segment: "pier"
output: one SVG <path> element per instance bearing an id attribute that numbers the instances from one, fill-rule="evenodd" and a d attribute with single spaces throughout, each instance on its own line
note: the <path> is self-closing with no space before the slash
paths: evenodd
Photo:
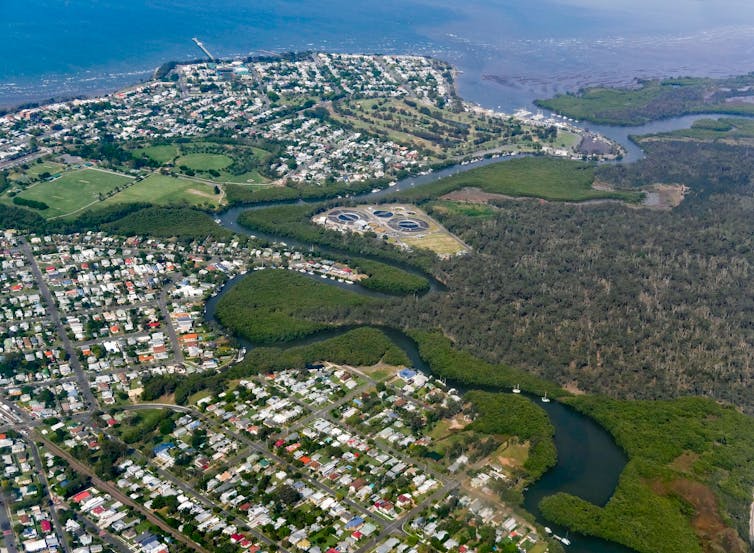
<path id="1" fill-rule="evenodd" d="M 192 39 L 198 48 L 200 48 L 205 55 L 211 60 L 209 61 L 215 61 L 215 58 L 205 46 L 197 37 L 193 37 Z"/>

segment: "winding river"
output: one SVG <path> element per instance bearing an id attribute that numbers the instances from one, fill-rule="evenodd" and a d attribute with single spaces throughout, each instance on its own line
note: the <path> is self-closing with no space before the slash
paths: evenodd
<path id="1" fill-rule="evenodd" d="M 604 505 L 612 495 L 627 461 L 626 455 L 616 444 L 608 432 L 593 420 L 558 402 L 542 403 L 535 397 L 529 397 L 546 411 L 555 429 L 555 443 L 558 455 L 557 465 L 526 490 L 524 506 L 543 525 L 549 525 L 556 534 L 566 536 L 568 531 L 544 520 L 538 507 L 539 501 L 546 496 L 561 492 L 569 493 L 598 505 Z M 637 161 L 643 156 L 641 149 L 629 140 L 629 136 L 669 131 L 688 128 L 695 120 L 724 117 L 718 114 L 699 114 L 658 121 L 635 127 L 589 126 L 590 130 L 597 131 L 623 145 L 627 152 L 623 162 Z M 349 199 L 369 201 L 381 200 L 395 192 L 426 184 L 448 176 L 512 158 L 506 157 L 495 159 L 485 159 L 464 165 L 453 166 L 425 175 L 405 178 L 392 187 L 373 193 L 360 194 Z M 234 206 L 219 215 L 220 224 L 231 231 L 251 235 L 274 242 L 282 242 L 301 249 L 308 249 L 311 245 L 285 237 L 250 231 L 237 222 L 241 213 L 250 209 L 258 209 L 295 202 L 277 201 L 264 204 Z M 566 550 L 575 553 L 631 553 L 630 549 L 604 540 L 580 535 L 570 537 L 572 543 Z M 419 355 L 417 346 L 411 338 L 394 328 L 376 326 L 404 350 L 416 369 L 429 373 L 430 368 Z M 325 330 L 302 339 L 285 343 L 285 347 L 300 346 L 331 338 L 355 327 L 345 326 Z M 218 325 L 215 314 L 219 300 L 245 275 L 239 275 L 226 283 L 218 293 L 207 301 L 204 317 Z M 372 259 L 393 265 L 428 278 L 431 284 L 430 291 L 441 292 L 446 288 L 439 281 L 411 267 L 376 257 Z M 347 285 L 313 276 L 320 282 L 379 298 L 385 296 L 356 285 Z M 315 246 L 322 255 L 345 256 L 347 252 L 327 247 Z M 237 337 L 242 346 L 250 349 L 255 346 L 247 340 Z"/>

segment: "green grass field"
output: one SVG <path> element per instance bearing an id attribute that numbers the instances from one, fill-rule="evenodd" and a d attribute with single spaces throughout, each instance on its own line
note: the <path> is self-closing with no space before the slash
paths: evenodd
<path id="1" fill-rule="evenodd" d="M 213 186 L 185 179 L 156 174 L 150 176 L 106 200 L 105 205 L 120 203 L 146 202 L 156 205 L 205 205 L 209 203 L 217 206 L 222 196 L 214 193 Z"/>
<path id="2" fill-rule="evenodd" d="M 178 156 L 180 152 L 177 145 L 173 144 L 168 144 L 166 145 L 157 145 L 141 148 L 135 151 L 136 154 L 143 154 L 158 163 L 163 164 L 171 161 Z"/>
<path id="3" fill-rule="evenodd" d="M 196 171 L 222 170 L 230 166 L 234 162 L 231 158 L 222 154 L 191 153 L 182 156 L 176 160 L 176 166 L 180 167 L 185 166 Z"/>
<path id="4" fill-rule="evenodd" d="M 40 212 L 44 217 L 49 218 L 57 217 L 73 213 L 94 202 L 98 202 L 101 194 L 105 194 L 132 181 L 131 177 L 119 175 L 93 169 L 83 169 L 66 173 L 58 179 L 39 183 L 28 188 L 17 195 L 22 198 L 46 203 L 50 208 Z"/>

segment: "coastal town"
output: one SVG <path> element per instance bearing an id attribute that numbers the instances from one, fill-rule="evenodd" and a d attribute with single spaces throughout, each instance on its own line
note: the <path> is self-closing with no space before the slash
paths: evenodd
<path id="1" fill-rule="evenodd" d="M 518 505 L 527 476 L 524 466 L 530 444 L 513 436 L 489 436 L 475 431 L 475 407 L 447 383 L 408 365 L 353 366 L 321 360 L 265 370 L 244 364 L 251 343 L 225 333 L 213 310 L 228 285 L 255 271 L 286 271 L 333 286 L 356 288 L 371 275 L 346 260 L 233 232 L 188 240 L 98 230 L 37 233 L 7 230 L 0 236 L 0 454 L 5 463 L 0 512 L 4 551 L 85 553 L 112 552 L 222 551 L 338 553 L 509 552 L 543 553 L 570 542 L 533 523 Z M 302 187 L 342 187 L 343 194 L 376 192 L 407 176 L 427 174 L 447 165 L 520 154 L 542 154 L 575 159 L 619 157 L 615 144 L 558 119 L 530 113 L 502 114 L 463 102 L 455 93 L 453 68 L 427 57 L 307 53 L 249 60 L 165 65 L 151 81 L 107 96 L 32 107 L 0 117 L 0 203 L 64 224 L 86 213 L 138 204 L 217 210 L 244 194 L 295 192 Z M 395 204 L 388 210 L 372 204 L 320 213 L 313 222 L 341 232 L 374 233 L 404 249 L 429 248 L 443 260 L 470 252 L 470 248 L 417 206 Z M 177 381 L 213 383 L 188 393 L 169 384 Z M 240 378 L 216 380 L 244 365 Z"/>
<path id="2" fill-rule="evenodd" d="M 487 551 L 493 545 L 504 551 L 547 551 L 547 545 L 535 526 L 503 501 L 499 492 L 520 476 L 518 468 L 496 460 L 496 453 L 471 446 L 465 431 L 476 415 L 459 393 L 437 379 L 406 366 L 355 367 L 324 362 L 257 374 L 179 402 L 167 393 L 155 398 L 154 383 L 166 375 L 213 375 L 237 362 L 245 353 L 206 316 L 204 304 L 232 278 L 253 270 L 289 270 L 326 282 L 357 283 L 365 276 L 343 264 L 308 255 L 278 243 L 263 248 L 238 236 L 229 242 L 184 243 L 133 236 L 124 238 L 101 233 L 38 236 L 6 231 L 0 241 L 3 392 L 0 402 L 0 454 L 4 463 L 0 516 L 5 551 L 94 553 L 105 551 L 156 553 L 166 551 L 417 552 L 429 549 L 453 552 Z M 460 454 L 427 455 L 441 444 Z"/>
<path id="3" fill-rule="evenodd" d="M 0 117 L 0 202 L 23 206 L 50 218 L 67 218 L 97 207 L 138 201 L 177 202 L 216 208 L 227 202 L 231 187 L 253 190 L 335 184 L 380 189 L 407 175 L 425 174 L 443 166 L 486 157 L 532 153 L 579 159 L 613 159 L 623 154 L 619 146 L 564 119 L 525 112 L 505 115 L 462 101 L 455 92 L 453 69 L 440 61 L 418 56 L 383 56 L 307 53 L 233 61 L 168 64 L 157 71 L 153 80 L 105 96 L 52 103 L 8 113 Z M 64 189 L 76 190 L 76 198 L 66 197 Z"/>

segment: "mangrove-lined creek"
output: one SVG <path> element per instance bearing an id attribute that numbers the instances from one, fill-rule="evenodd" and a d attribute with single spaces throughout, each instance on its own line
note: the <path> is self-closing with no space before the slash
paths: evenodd
<path id="1" fill-rule="evenodd" d="M 567 530 L 549 523 L 542 518 L 538 505 L 541 498 L 560 492 L 570 493 L 598 505 L 604 505 L 613 494 L 627 459 L 625 454 L 616 444 L 608 432 L 591 419 L 558 401 L 542 402 L 539 397 L 528 396 L 546 411 L 555 429 L 555 442 L 558 457 L 556 465 L 525 491 L 524 507 L 535 516 L 541 524 L 550 526 L 554 532 L 562 536 L 568 535 Z M 638 127 L 601 127 L 593 129 L 619 142 L 627 149 L 626 161 L 634 161 L 641 157 L 641 150 L 628 140 L 628 136 L 686 128 L 697 119 L 711 116 L 697 115 L 671 119 Z M 381 200 L 393 193 L 432 182 L 444 177 L 481 166 L 502 161 L 498 159 L 486 159 L 469 164 L 449 167 L 427 175 L 405 178 L 393 187 L 373 193 L 366 193 L 349 199 L 353 200 Z M 238 223 L 239 215 L 250 209 L 260 209 L 289 202 L 272 202 L 264 204 L 235 206 L 219 215 L 220 224 L 229 230 L 305 249 L 313 246 L 286 237 L 250 231 Z M 582 536 L 569 536 L 572 543 L 566 549 L 575 553 L 631 553 L 628 548 L 599 539 Z M 405 351 L 415 368 L 424 372 L 430 372 L 430 368 L 420 356 L 415 341 L 395 328 L 378 327 L 397 345 Z M 322 331 L 302 339 L 286 343 L 288 347 L 304 345 L 331 338 L 354 328 L 352 325 Z M 219 301 L 244 275 L 229 281 L 206 305 L 206 318 L 217 324 L 215 313 Z M 377 260 L 426 277 L 430 282 L 430 293 L 442 293 L 445 288 L 439 281 L 410 267 L 382 258 Z M 349 286 L 327 279 L 316 279 L 328 285 L 346 287 L 352 291 L 375 297 L 383 295 L 358 286 Z M 331 248 L 316 246 L 323 255 L 347 256 L 348 253 Z M 248 350 L 255 345 L 237 336 L 238 343 Z"/>

